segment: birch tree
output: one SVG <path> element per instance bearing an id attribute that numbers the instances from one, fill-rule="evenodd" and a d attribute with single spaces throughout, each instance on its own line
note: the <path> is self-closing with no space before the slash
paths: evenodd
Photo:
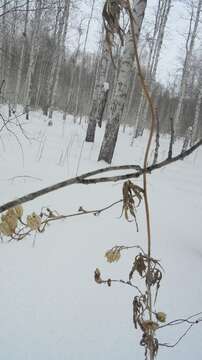
<path id="1" fill-rule="evenodd" d="M 39 44 L 39 38 L 41 22 L 42 8 L 42 0 L 36 0 L 35 7 L 36 5 L 34 20 L 33 28 L 33 32 L 31 40 L 31 45 L 29 62 L 26 80 L 25 100 L 24 100 L 26 116 L 26 119 L 29 119 L 29 110 L 31 102 L 32 90 L 32 84 L 35 67 L 37 54 L 38 54 Z"/>
<path id="2" fill-rule="evenodd" d="M 165 31 L 172 2 L 172 0 L 159 0 L 157 9 L 154 29 L 152 39 L 150 41 L 150 49 L 146 75 L 147 82 L 151 90 L 154 86 L 156 78 L 156 74 L 163 42 L 165 34 Z M 145 128 L 146 119 L 148 111 L 148 106 L 146 101 L 142 92 L 137 115 L 136 122 L 136 126 L 134 127 L 134 131 L 131 144 L 133 144 L 136 137 L 143 132 L 144 126 Z"/>
<path id="3" fill-rule="evenodd" d="M 25 53 L 27 38 L 27 29 L 28 23 L 29 5 L 29 0 L 27 0 L 26 3 L 26 8 L 24 24 L 24 29 L 22 35 L 22 39 L 20 55 L 20 59 L 18 67 L 17 76 L 16 86 L 14 100 L 14 106 L 16 107 L 19 101 L 19 97 L 22 80 L 23 64 Z"/>
<path id="4" fill-rule="evenodd" d="M 174 122 L 176 130 L 179 134 L 180 123 L 181 117 L 182 119 L 183 106 L 186 94 L 187 86 L 188 75 L 190 67 L 190 64 L 196 39 L 200 18 L 202 7 L 202 0 L 198 0 L 196 10 L 195 9 L 194 4 L 192 4 L 191 14 L 189 24 L 189 28 L 188 35 L 186 41 L 185 57 L 183 66 L 183 70 L 181 80 L 179 94 L 179 99 L 177 107 L 175 113 L 174 118 Z"/>
<path id="5" fill-rule="evenodd" d="M 63 29 L 64 23 L 64 18 L 62 12 L 62 5 L 60 1 L 57 3 L 57 7 L 55 20 L 53 37 L 53 41 L 55 44 L 54 50 L 52 56 L 52 62 L 50 72 L 47 83 L 46 96 L 46 103 L 43 110 L 44 115 L 48 115 L 48 112 L 50 107 L 52 95 L 53 86 L 54 84 L 55 76 L 60 48 Z"/>
<path id="6" fill-rule="evenodd" d="M 196 104 L 194 118 L 193 122 L 192 131 L 191 145 L 192 145 L 196 142 L 198 138 L 199 128 L 200 122 L 199 124 L 200 120 L 202 125 L 201 117 L 200 114 L 201 114 L 200 109 L 201 111 L 202 99 L 202 70 L 200 69 L 199 79 L 198 84 L 198 91 Z"/>
<path id="7" fill-rule="evenodd" d="M 74 117 L 74 122 L 76 119 L 76 117 L 78 113 L 79 102 L 81 83 L 81 79 L 84 67 L 85 61 L 86 47 L 88 39 L 90 26 L 92 20 L 95 4 L 95 0 L 92 0 L 92 3 L 90 15 L 87 23 L 87 27 L 85 36 L 83 49 L 82 58 L 79 74 L 77 91 L 76 94 L 76 101 Z"/>
<path id="8" fill-rule="evenodd" d="M 107 123 L 103 140 L 98 160 L 103 160 L 107 162 L 107 163 L 111 163 L 113 156 L 115 148 L 119 130 L 121 117 L 122 117 L 124 106 L 126 100 L 128 88 L 129 81 L 131 74 L 132 67 L 134 60 L 134 48 L 133 39 L 130 30 L 129 30 L 126 36 L 125 41 L 125 45 L 120 65 L 118 79 L 115 90 L 114 99 L 112 100 L 110 116 Z M 134 28 L 135 28 L 136 41 L 138 42 L 139 36 L 146 7 L 147 3 L 147 0 L 134 0 L 133 5 Z"/>
<path id="9" fill-rule="evenodd" d="M 102 105 L 104 101 L 106 96 L 106 92 L 108 91 L 108 85 L 106 77 L 107 73 L 107 69 L 109 61 L 109 55 L 107 50 L 105 44 L 104 45 L 102 56 L 98 70 L 96 76 L 95 84 L 91 108 L 89 116 L 88 126 L 85 140 L 88 142 L 94 142 L 95 134 L 96 124 L 101 118 L 103 110 L 103 106 Z"/>
<path id="10" fill-rule="evenodd" d="M 63 116 L 63 120 L 66 120 L 67 114 L 72 96 L 73 96 L 73 86 L 77 69 L 76 64 L 77 66 L 77 61 L 81 45 L 82 27 L 82 21 L 81 21 L 78 27 L 78 34 L 77 47 L 75 53 L 72 57 L 72 61 L 74 66 L 74 68 L 72 72 L 70 72 L 70 83 L 69 88 L 67 93 L 67 97 L 65 103 Z"/>
<path id="11" fill-rule="evenodd" d="M 9 87 L 11 78 L 12 64 L 12 60 L 13 46 L 15 42 L 16 34 L 16 30 L 17 18 L 18 14 L 17 11 L 18 0 L 15 0 L 14 3 L 14 9 L 15 7 L 16 11 L 11 12 L 10 17 L 11 17 L 10 32 L 10 33 L 7 40 L 8 41 L 8 45 L 6 61 L 5 68 L 5 94 L 9 101 L 10 104 L 11 100 L 11 97 L 9 93 Z"/>
<path id="12" fill-rule="evenodd" d="M 62 23 L 61 25 L 63 29 L 62 31 L 61 40 L 61 44 L 58 44 L 58 53 L 59 51 L 57 65 L 55 75 L 55 79 L 53 85 L 51 97 L 50 102 L 49 118 L 52 118 L 53 110 L 55 105 L 57 93 L 58 84 L 59 80 L 60 70 L 61 72 L 61 67 L 65 52 L 65 42 L 66 38 L 67 30 L 69 15 L 70 4 L 70 0 L 65 0 L 64 10 L 62 19 Z"/>

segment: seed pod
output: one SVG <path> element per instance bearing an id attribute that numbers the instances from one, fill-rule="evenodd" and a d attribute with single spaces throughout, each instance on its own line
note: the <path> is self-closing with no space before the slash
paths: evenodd
<path id="1" fill-rule="evenodd" d="M 159 312 L 155 314 L 158 321 L 162 322 L 162 323 L 166 322 L 166 314 L 163 312 Z"/>

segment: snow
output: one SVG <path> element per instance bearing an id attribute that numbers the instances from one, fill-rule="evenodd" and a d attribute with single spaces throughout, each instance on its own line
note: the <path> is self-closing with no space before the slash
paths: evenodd
<path id="1" fill-rule="evenodd" d="M 5 360 L 64 360 L 144 359 L 144 350 L 139 345 L 140 333 L 134 330 L 132 319 L 132 301 L 135 294 L 134 289 L 115 284 L 111 288 L 95 284 L 93 277 L 94 271 L 97 266 L 106 278 L 126 278 L 132 264 L 136 251 L 125 252 L 118 264 L 107 264 L 103 254 L 114 245 L 130 245 L 138 244 L 146 248 L 144 205 L 139 208 L 137 215 L 140 231 L 136 232 L 135 223 L 128 223 L 124 218 L 120 218 L 121 204 L 97 217 L 90 215 L 73 218 L 50 225 L 43 234 L 37 234 L 34 247 L 32 237 L 20 242 L 1 243 L 0 260 L 0 336 L 1 358 Z M 201 241 L 202 225 L 202 150 L 198 149 L 194 154 L 184 160 L 156 171 L 149 175 L 149 193 L 152 215 L 152 255 L 160 259 L 165 271 L 159 293 L 157 310 L 167 312 L 168 321 L 178 318 L 189 316 L 202 310 L 201 266 L 202 262 L 202 245 Z M 84 144 L 86 123 L 74 124 L 71 117 L 64 123 L 61 113 L 54 113 L 53 126 L 49 126 L 40 112 L 32 112 L 30 121 L 20 118 L 29 141 L 14 124 L 10 127 L 17 134 L 18 140 L 4 128 L 0 143 L 1 179 L 1 205 L 5 202 L 86 171 L 107 165 L 96 161 L 104 129 L 97 129 L 95 144 Z M 70 213 L 82 206 L 86 209 L 100 208 L 121 198 L 122 182 L 93 185 L 74 185 L 46 195 L 24 205 L 24 211 L 26 215 L 34 211 L 39 213 L 42 207 L 46 206 L 61 213 Z M 202 325 L 198 323 L 178 346 L 171 350 L 163 348 L 159 352 L 159 360 L 200 359 L 202 356 Z M 137 139 L 133 147 L 129 146 L 132 130 L 128 127 L 125 133 L 120 132 L 113 165 L 142 163 L 147 134 Z M 184 326 L 166 329 L 158 334 L 160 342 L 172 343 L 186 330 Z M 168 149 L 168 137 L 161 139 L 160 158 L 166 158 Z M 182 143 L 178 142 L 175 151 L 181 148 Z M 137 179 L 136 183 L 141 184 L 141 179 Z"/>

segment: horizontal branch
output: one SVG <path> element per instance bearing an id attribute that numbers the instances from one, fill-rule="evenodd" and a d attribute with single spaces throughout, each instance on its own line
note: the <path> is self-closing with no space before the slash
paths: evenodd
<path id="1" fill-rule="evenodd" d="M 15 200 L 7 202 L 0 207 L 0 213 L 10 208 L 30 201 L 49 193 L 68 186 L 75 184 L 93 184 L 111 182 L 121 181 L 142 176 L 145 170 L 138 165 L 123 165 L 121 166 L 115 166 L 107 167 L 88 172 L 79 176 L 65 180 L 37 191 L 30 193 Z M 179 160 L 182 160 L 193 152 L 202 145 L 202 138 L 196 144 L 186 151 L 175 156 L 169 159 L 164 160 L 154 165 L 148 166 L 146 170 L 147 173 L 151 173 L 153 171 L 173 163 Z M 114 171 L 122 171 L 124 170 L 136 170 L 136 172 L 129 173 L 122 175 L 113 176 L 96 178 L 91 178 L 94 176 L 104 173 Z"/>

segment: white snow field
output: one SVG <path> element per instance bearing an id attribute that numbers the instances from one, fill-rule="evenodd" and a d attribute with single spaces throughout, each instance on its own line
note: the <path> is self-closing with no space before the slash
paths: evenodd
<path id="1" fill-rule="evenodd" d="M 139 360 L 144 359 L 144 350 L 139 344 L 141 336 L 140 332 L 135 330 L 132 320 L 132 301 L 136 294 L 135 289 L 119 284 L 108 287 L 94 283 L 94 271 L 97 266 L 105 278 L 126 279 L 137 251 L 124 252 L 119 262 L 114 264 L 107 263 L 103 254 L 114 245 L 140 245 L 146 249 L 146 237 L 144 208 L 143 203 L 138 210 L 137 217 L 140 229 L 138 234 L 134 222 L 128 223 L 124 218 L 120 218 L 121 204 L 98 216 L 88 215 L 56 222 L 50 225 L 43 234 L 37 234 L 33 245 L 33 236 L 20 242 L 0 243 L 0 356 L 2 360 Z M 189 316 L 202 310 L 202 150 L 199 149 L 189 157 L 152 173 L 148 176 L 149 194 L 152 215 L 152 255 L 160 260 L 165 270 L 159 293 L 156 310 L 166 312 L 168 321 Z M 19 118 L 28 140 L 14 124 L 9 126 L 18 138 L 5 129 L 1 132 L 0 147 L 1 172 L 0 176 L 1 194 L 1 204 L 20 196 L 90 170 L 107 165 L 96 162 L 103 133 L 99 128 L 96 133 L 96 142 L 92 145 L 84 143 L 86 124 L 74 124 L 70 116 L 64 125 L 61 113 L 54 113 L 53 126 L 49 126 L 40 112 L 32 112 L 30 121 L 26 121 L 23 117 Z M 79 206 L 89 209 L 100 208 L 122 198 L 122 182 L 91 185 L 73 185 L 46 195 L 24 205 L 25 216 L 34 211 L 39 213 L 42 207 L 48 207 L 61 213 L 70 213 L 78 210 Z M 198 323 L 174 349 L 159 348 L 158 360 L 179 360 L 202 359 L 202 323 Z M 120 133 L 113 164 L 142 164 L 147 135 L 137 139 L 133 147 L 130 146 L 132 130 L 127 127 L 126 134 Z M 185 330 L 186 325 L 164 329 L 157 334 L 160 342 L 174 343 Z M 168 139 L 165 135 L 161 140 L 160 159 L 167 158 Z M 175 149 L 175 153 L 182 145 L 178 142 Z M 141 178 L 135 181 L 141 185 Z"/>

